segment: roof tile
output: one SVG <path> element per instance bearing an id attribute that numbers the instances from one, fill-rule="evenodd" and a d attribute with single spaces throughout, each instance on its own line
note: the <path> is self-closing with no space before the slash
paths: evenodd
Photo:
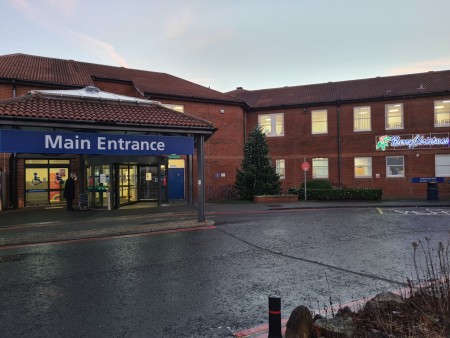
<path id="1" fill-rule="evenodd" d="M 256 90 L 245 90 L 239 89 L 226 93 L 244 100 L 250 107 L 255 109 L 262 108 L 326 103 L 338 101 L 352 101 L 370 99 L 376 99 L 393 97 L 397 96 L 450 93 L 450 70 L 447 70 L 396 76 L 380 77 L 365 79 L 298 86 Z"/>
<path id="2" fill-rule="evenodd" d="M 89 122 L 127 124 L 137 124 L 143 127 L 147 126 L 158 127 L 186 127 L 206 129 L 214 130 L 214 125 L 208 121 L 183 113 L 169 109 L 157 104 L 142 104 L 126 102 L 121 102 L 103 101 L 86 98 L 74 98 L 47 96 L 37 92 L 32 93 L 18 98 L 0 101 L 0 116 L 4 118 L 7 117 L 16 117 L 74 121 Z"/>
<path id="3" fill-rule="evenodd" d="M 96 64 L 76 61 L 51 58 L 22 54 L 11 54 L 0 56 L 0 78 L 7 79 L 48 83 L 80 87 L 85 87 L 95 85 L 93 79 L 94 78 L 125 81 L 129 81 L 142 92 L 150 96 L 168 96 L 192 99 L 209 100 L 234 103 L 243 103 L 242 100 L 180 78 L 164 73 L 162 73 Z"/>

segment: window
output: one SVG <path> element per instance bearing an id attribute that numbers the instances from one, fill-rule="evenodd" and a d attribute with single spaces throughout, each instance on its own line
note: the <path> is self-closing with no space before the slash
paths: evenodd
<path id="1" fill-rule="evenodd" d="M 313 158 L 312 161 L 312 168 L 313 166 L 312 172 L 313 178 L 328 178 L 328 159 L 326 158 Z"/>
<path id="2" fill-rule="evenodd" d="M 372 158 L 370 157 L 355 157 L 354 162 L 355 173 L 355 177 L 372 177 Z"/>
<path id="3" fill-rule="evenodd" d="M 312 130 L 312 134 L 325 134 L 328 132 L 327 127 L 328 123 L 327 122 L 327 110 L 312 110 L 311 113 Z"/>
<path id="4" fill-rule="evenodd" d="M 404 157 L 402 156 L 389 156 L 387 157 L 386 158 L 386 176 L 389 177 L 404 177 Z"/>
<path id="5" fill-rule="evenodd" d="M 163 106 L 170 109 L 180 112 L 184 113 L 184 105 L 174 104 L 168 104 L 162 103 L 164 104 L 160 104 Z"/>
<path id="6" fill-rule="evenodd" d="M 285 179 L 285 160 L 283 159 L 278 159 L 280 160 L 276 160 L 276 172 L 280 177 L 280 179 Z"/>
<path id="7" fill-rule="evenodd" d="M 441 101 L 434 101 L 434 126 L 437 127 L 446 127 L 450 126 L 450 100 L 443 100 Z"/>
<path id="8" fill-rule="evenodd" d="M 267 135 L 266 136 L 270 137 L 277 136 L 284 136 L 284 115 L 281 113 L 277 113 L 275 114 L 259 115 L 258 118 L 258 122 L 262 129 L 262 132 Z"/>
<path id="9" fill-rule="evenodd" d="M 448 154 L 446 155 L 435 155 L 435 176 L 440 177 L 438 176 L 445 177 L 450 177 L 450 155 Z"/>
<path id="10" fill-rule="evenodd" d="M 389 104 L 385 105 L 385 128 L 388 129 L 403 129 L 404 127 L 403 116 L 403 104 Z"/>
<path id="11" fill-rule="evenodd" d="M 354 107 L 353 111 L 354 113 L 354 131 L 370 131 L 371 129 L 371 110 L 370 106 L 366 106 L 364 107 Z"/>

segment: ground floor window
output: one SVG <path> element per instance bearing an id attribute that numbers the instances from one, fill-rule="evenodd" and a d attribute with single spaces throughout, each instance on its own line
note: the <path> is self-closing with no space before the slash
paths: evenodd
<path id="1" fill-rule="evenodd" d="M 283 159 L 278 159 L 280 160 L 276 160 L 276 172 L 280 177 L 280 179 L 285 179 L 285 160 Z"/>
<path id="2" fill-rule="evenodd" d="M 312 161 L 313 170 L 312 171 L 313 178 L 328 178 L 328 170 L 329 172 L 328 165 L 328 158 L 313 158 Z"/>
<path id="3" fill-rule="evenodd" d="M 27 159 L 25 162 L 25 202 L 27 206 L 33 206 L 58 204 L 64 201 L 62 196 L 65 183 L 69 175 L 70 160 L 57 160 Z"/>
<path id="4" fill-rule="evenodd" d="M 372 158 L 370 157 L 355 157 L 354 162 L 354 169 L 355 177 L 357 178 L 361 178 L 372 177 Z"/>
<path id="5" fill-rule="evenodd" d="M 447 154 L 443 155 L 435 155 L 435 175 L 438 177 L 450 177 L 450 154 Z"/>
<path id="6" fill-rule="evenodd" d="M 386 159 L 386 176 L 389 177 L 404 177 L 404 157 L 402 156 L 387 156 Z"/>

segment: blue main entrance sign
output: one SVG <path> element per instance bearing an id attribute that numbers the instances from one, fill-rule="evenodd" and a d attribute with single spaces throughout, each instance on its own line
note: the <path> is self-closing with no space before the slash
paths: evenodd
<path id="1" fill-rule="evenodd" d="M 173 154 L 188 155 L 192 155 L 194 151 L 194 137 L 172 136 L 146 135 L 112 134 L 61 132 L 28 131 L 18 130 L 0 130 L 0 152 L 33 153 L 68 154 L 82 154 L 149 155 L 168 155 Z"/>

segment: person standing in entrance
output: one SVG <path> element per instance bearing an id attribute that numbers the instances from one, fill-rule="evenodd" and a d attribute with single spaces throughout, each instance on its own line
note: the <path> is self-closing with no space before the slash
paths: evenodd
<path id="1" fill-rule="evenodd" d="M 75 183 L 76 177 L 75 173 L 71 173 L 68 179 L 66 180 L 64 189 L 63 196 L 66 200 L 66 207 L 67 211 L 71 211 L 74 210 L 72 204 L 75 197 Z"/>

